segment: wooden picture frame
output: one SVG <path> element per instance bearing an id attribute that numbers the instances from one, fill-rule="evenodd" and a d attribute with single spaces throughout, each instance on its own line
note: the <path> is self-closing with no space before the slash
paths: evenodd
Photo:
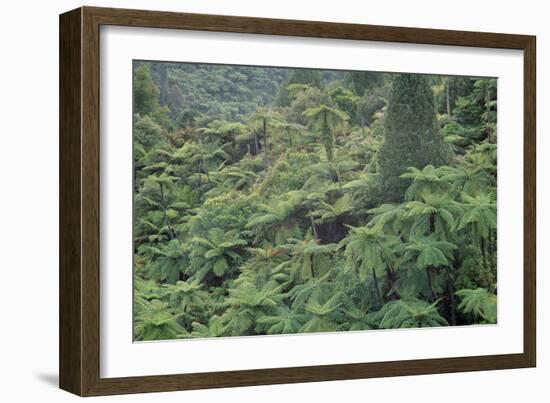
<path id="1" fill-rule="evenodd" d="M 320 381 L 532 367 L 536 366 L 536 291 L 535 287 L 536 225 L 535 95 L 536 83 L 535 72 L 536 48 L 534 36 L 364 25 L 164 12 L 87 7 L 82 7 L 60 15 L 60 337 L 60 388 L 81 396 L 118 394 Z M 524 302 L 523 353 L 498 355 L 282 368 L 118 378 L 100 378 L 99 254 L 100 232 L 99 114 L 100 30 L 101 25 L 159 28 L 309 37 L 492 48 L 522 50 L 524 54 Z"/>

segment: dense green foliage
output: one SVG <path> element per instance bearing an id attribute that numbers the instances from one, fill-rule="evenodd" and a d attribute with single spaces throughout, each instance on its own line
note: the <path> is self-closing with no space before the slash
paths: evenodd
<path id="1" fill-rule="evenodd" d="M 496 80 L 359 72 L 350 73 L 315 70 L 137 62 L 134 67 L 134 132 L 135 194 L 134 251 L 135 255 L 134 328 L 136 340 L 142 340 L 420 327 L 496 323 Z"/>

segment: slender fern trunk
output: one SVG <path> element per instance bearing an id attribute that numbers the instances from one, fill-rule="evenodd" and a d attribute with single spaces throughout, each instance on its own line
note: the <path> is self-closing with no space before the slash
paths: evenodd
<path id="1" fill-rule="evenodd" d="M 203 164 L 204 164 L 204 160 L 202 154 L 201 155 L 199 160 L 198 173 L 199 173 L 199 177 L 204 173 Z"/>
<path id="2" fill-rule="evenodd" d="M 426 271 L 428 283 L 428 285 L 431 295 L 431 299 L 432 297 L 433 301 L 436 301 L 438 297 L 433 287 L 432 273 L 431 272 L 432 267 L 431 266 L 427 266 L 429 267 L 426 267 Z"/>
<path id="3" fill-rule="evenodd" d="M 202 138 L 199 138 L 199 144 L 201 152 L 200 156 L 199 165 L 199 178 L 200 180 L 200 175 L 205 174 L 207 181 L 208 182 L 209 182 L 209 178 L 208 169 L 207 169 L 205 160 L 204 155 L 202 152 L 203 147 Z"/>
<path id="4" fill-rule="evenodd" d="M 376 274 L 374 267 L 372 270 L 372 274 L 374 286 L 377 298 L 381 307 L 382 305 L 383 307 L 384 303 L 379 286 L 378 280 Z"/>
<path id="5" fill-rule="evenodd" d="M 313 218 L 311 214 L 310 213 L 310 218 L 312 229 L 314 236 L 315 239 L 319 239 L 319 237 L 316 225 Z"/>
<path id="6" fill-rule="evenodd" d="M 332 136 L 328 123 L 327 113 L 325 110 L 323 113 L 323 141 L 327 155 L 328 162 L 332 162 L 333 158 L 332 140 Z"/>
<path id="7" fill-rule="evenodd" d="M 331 178 L 334 183 L 339 183 L 340 188 L 342 187 L 341 180 L 340 182 L 340 177 L 338 171 L 335 166 L 334 166 L 331 162 L 329 166 Z"/>
<path id="8" fill-rule="evenodd" d="M 488 247 L 488 256 L 490 267 L 491 272 L 496 276 L 496 264 L 497 248 L 496 231 L 490 231 L 489 235 L 488 244 L 487 249 Z"/>
<path id="9" fill-rule="evenodd" d="M 433 287 L 432 270 L 432 268 L 433 267 L 429 266 L 425 268 L 426 272 L 428 283 L 429 288 L 433 301 L 437 300 L 437 295 Z M 431 214 L 429 218 L 430 230 L 431 234 L 435 233 L 435 215 Z"/>
<path id="10" fill-rule="evenodd" d="M 454 279 L 452 275 L 451 271 L 448 267 L 446 270 L 447 275 L 447 279 L 446 286 L 447 296 L 449 300 L 449 310 L 451 322 L 453 326 L 457 324 L 457 320 L 456 316 L 457 310 L 454 286 Z"/>
<path id="11" fill-rule="evenodd" d="M 237 149 L 236 138 L 235 132 L 231 131 L 230 134 L 231 152 L 229 153 L 232 161 L 234 160 Z"/>
<path id="12" fill-rule="evenodd" d="M 161 200 L 161 204 L 163 211 L 163 219 L 164 223 L 167 227 L 169 232 L 169 236 L 170 240 L 177 239 L 179 240 L 175 231 L 171 226 L 167 216 L 167 210 L 165 198 L 164 193 L 164 188 L 162 183 L 159 183 L 160 192 Z"/>
<path id="13" fill-rule="evenodd" d="M 450 96 L 450 89 L 448 79 L 447 80 L 445 85 L 446 89 L 446 106 L 448 118 L 450 118 L 452 117 L 451 113 L 452 113 L 451 109 Z"/>
<path id="14" fill-rule="evenodd" d="M 486 243 L 484 238 L 482 236 L 480 239 L 480 250 L 482 257 L 482 262 L 483 266 L 487 271 L 488 267 L 487 256 L 486 247 Z"/>
<path id="15" fill-rule="evenodd" d="M 254 134 L 255 150 L 256 150 L 255 155 L 258 155 L 259 153 L 259 143 L 258 136 L 255 130 L 254 129 Z"/>
<path id="16" fill-rule="evenodd" d="M 263 128 L 262 126 L 264 145 L 264 157 L 267 162 L 269 155 L 268 148 L 267 129 L 267 124 L 266 119 L 263 119 Z"/>
<path id="17" fill-rule="evenodd" d="M 395 293 L 394 287 L 395 285 L 395 273 L 392 268 L 388 265 L 386 267 L 386 274 L 387 290 L 384 295 L 391 295 L 390 299 L 395 299 L 394 295 Z"/>

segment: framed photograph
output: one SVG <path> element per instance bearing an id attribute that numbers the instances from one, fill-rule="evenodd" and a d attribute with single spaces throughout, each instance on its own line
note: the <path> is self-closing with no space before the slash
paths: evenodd
<path id="1" fill-rule="evenodd" d="M 83 396 L 534 367 L 536 362 L 535 287 L 535 36 L 84 7 L 60 15 L 60 387 Z"/>

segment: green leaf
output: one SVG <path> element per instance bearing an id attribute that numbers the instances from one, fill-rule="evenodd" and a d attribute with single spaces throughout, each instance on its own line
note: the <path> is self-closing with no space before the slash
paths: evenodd
<path id="1" fill-rule="evenodd" d="M 223 276 L 225 272 L 228 268 L 229 267 L 227 262 L 225 258 L 221 257 L 216 260 L 216 261 L 213 266 L 213 270 L 215 274 L 219 277 Z"/>

